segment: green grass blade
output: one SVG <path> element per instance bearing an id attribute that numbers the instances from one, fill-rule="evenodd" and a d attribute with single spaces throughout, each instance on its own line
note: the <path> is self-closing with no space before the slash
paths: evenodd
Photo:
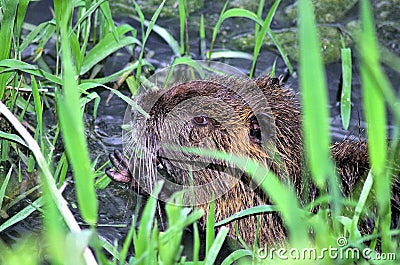
<path id="1" fill-rule="evenodd" d="M 20 144 L 24 146 L 28 146 L 26 144 L 18 135 L 6 133 L 2 131 L 0 131 L 0 138 L 6 139 Z"/>
<path id="2" fill-rule="evenodd" d="M 157 204 L 157 197 L 161 190 L 163 182 L 158 182 L 148 200 L 141 216 L 140 223 L 138 230 L 137 235 L 133 235 L 134 240 L 134 244 L 135 254 L 136 258 L 139 259 L 145 255 L 151 246 L 155 242 L 152 242 L 152 230 Z M 144 243 L 147 242 L 147 244 Z"/>
<path id="3" fill-rule="evenodd" d="M 63 152 L 60 159 L 59 159 L 54 175 L 55 179 L 58 180 L 58 187 L 61 187 L 63 184 L 64 183 L 68 167 L 68 160 L 67 160 L 65 152 Z"/>
<path id="4" fill-rule="evenodd" d="M 69 209 L 67 203 L 62 196 L 60 191 L 57 188 L 55 184 L 54 179 L 50 171 L 50 168 L 39 147 L 37 143 L 27 131 L 26 129 L 10 111 L 0 100 L 0 112 L 4 117 L 8 119 L 15 129 L 19 133 L 26 143 L 28 147 L 32 152 L 35 157 L 38 164 L 41 170 L 42 174 L 40 174 L 41 180 L 47 184 L 44 185 L 48 185 L 53 200 L 61 214 L 65 222 L 68 226 L 71 231 L 75 232 L 79 232 L 80 228 L 75 219 L 73 215 Z M 19 217 L 15 217 L 12 221 L 10 220 L 4 223 L 0 227 L 0 231 L 23 219 L 19 219 Z M 88 261 L 86 262 L 95 264 L 95 259 L 91 254 L 89 249 L 85 249 L 85 259 Z M 37 207 L 33 207 L 36 209 L 42 205 L 41 198 L 40 198 L 34 202 L 38 203 Z"/>
<path id="5" fill-rule="evenodd" d="M 100 7 L 104 16 L 105 17 L 109 27 L 111 28 L 111 33 L 113 34 L 115 42 L 119 42 L 119 38 L 118 31 L 112 18 L 111 12 L 109 4 L 109 1 L 102 1 L 102 4 L 101 2 Z"/>
<path id="6" fill-rule="evenodd" d="M 176 40 L 174 38 L 171 33 L 170 33 L 165 29 L 155 24 L 154 24 L 152 28 L 152 30 L 160 36 L 169 46 L 172 50 L 175 56 L 180 56 L 180 46 Z M 144 25 L 148 27 L 149 27 L 150 23 L 149 21 L 145 20 L 144 21 Z"/>
<path id="7" fill-rule="evenodd" d="M 197 210 L 192 213 L 188 216 L 186 216 L 190 210 L 188 209 L 190 208 L 185 208 L 187 209 L 182 210 L 182 213 L 185 213 L 185 217 L 182 216 L 179 221 L 176 221 L 176 223 L 172 222 L 171 223 L 169 218 L 168 220 L 169 224 L 168 230 L 166 231 L 161 235 L 160 236 L 160 240 L 159 240 L 161 244 L 167 244 L 170 238 L 181 232 L 183 229 L 193 223 L 200 218 L 201 218 L 204 213 L 202 210 Z"/>
<path id="8" fill-rule="evenodd" d="M 292 73 L 294 72 L 294 68 L 293 68 L 292 64 L 291 64 L 287 54 L 284 50 L 277 38 L 275 34 L 272 30 L 269 30 L 268 33 L 270 37 L 274 43 L 286 65 L 288 68 L 290 73 Z"/>
<path id="9" fill-rule="evenodd" d="M 1 45 L 0 54 L 0 60 L 7 59 L 9 58 L 9 54 L 12 49 L 11 45 L 15 22 L 16 17 L 17 9 L 19 2 L 18 0 L 9 0 L 3 8 L 1 25 L 0 32 L 0 41 Z M 5 89 L 6 84 L 10 74 L 2 73 L 0 76 L 0 100 L 2 99 Z M 0 71 L 2 70 L 0 67 Z"/>
<path id="10" fill-rule="evenodd" d="M 101 86 L 113 92 L 114 93 L 128 104 L 134 108 L 145 117 L 148 118 L 150 117 L 148 113 L 147 113 L 129 97 L 124 95 L 119 91 L 115 89 L 113 89 L 104 85 L 103 85 L 96 83 L 84 83 L 79 86 L 85 89 Z"/>
<path id="11" fill-rule="evenodd" d="M 55 203 L 52 198 L 51 194 L 51 190 L 49 185 L 45 184 L 42 186 L 43 192 L 43 198 L 45 202 L 45 214 L 43 214 L 43 223 L 46 231 L 45 235 L 46 243 L 48 247 L 48 253 L 49 257 L 53 264 L 61 264 L 67 260 L 66 246 L 65 241 L 66 231 L 65 222 L 60 222 L 61 218 L 60 213 L 57 208 Z"/>
<path id="12" fill-rule="evenodd" d="M 111 54 L 119 49 L 124 47 L 135 43 L 140 45 L 140 41 L 133 37 L 129 36 L 121 36 L 124 34 L 134 29 L 130 25 L 125 24 L 118 27 L 117 30 L 118 36 L 120 37 L 119 42 L 116 41 L 112 33 L 107 34 L 103 39 L 92 48 L 84 58 L 82 64 L 80 75 L 84 74 L 97 64 L 102 60 Z"/>
<path id="13" fill-rule="evenodd" d="M 193 245 L 193 263 L 194 265 L 198 265 L 199 258 L 200 244 L 200 238 L 197 223 L 193 223 L 193 235 L 194 240 Z"/>
<path id="14" fill-rule="evenodd" d="M 361 53 L 361 73 L 363 93 L 363 103 L 365 111 L 365 117 L 368 124 L 370 124 L 367 129 L 368 141 L 368 145 L 370 156 L 371 165 L 374 172 L 379 174 L 383 171 L 386 160 L 386 150 L 387 146 L 386 137 L 386 120 L 384 99 L 383 99 L 382 95 L 375 85 L 375 80 L 382 75 L 378 72 L 380 68 L 378 48 L 375 33 L 375 28 L 372 17 L 372 12 L 369 5 L 366 1 L 362 1 L 361 9 L 362 31 L 359 42 L 359 46 Z"/>
<path id="15" fill-rule="evenodd" d="M 11 175 L 11 174 L 13 167 L 11 166 L 6 176 L 5 177 L 0 189 L 0 209 L 2 209 L 3 202 L 5 194 L 6 189 L 8 185 Z"/>
<path id="16" fill-rule="evenodd" d="M 42 152 L 44 152 L 43 133 L 43 124 L 42 120 L 43 114 L 43 109 L 39 92 L 38 86 L 35 78 L 34 75 L 31 75 L 32 91 L 32 92 L 34 99 L 36 114 L 37 123 L 38 135 L 40 145 Z"/>
<path id="17" fill-rule="evenodd" d="M 238 249 L 233 252 L 227 257 L 224 260 L 221 265 L 226 265 L 235 264 L 235 262 L 246 256 L 250 257 L 254 254 L 249 250 L 245 249 Z"/>
<path id="18" fill-rule="evenodd" d="M 256 42 L 254 47 L 252 64 L 250 72 L 250 78 L 253 77 L 255 70 L 257 59 L 264 39 L 268 31 L 270 31 L 270 25 L 272 20 L 279 5 L 280 1 L 281 0 L 275 0 L 274 4 L 273 4 L 268 13 L 262 25 L 261 30 L 256 36 Z"/>
<path id="19" fill-rule="evenodd" d="M 133 216 L 130 228 L 128 234 L 125 239 L 123 245 L 123 246 L 120 252 L 120 264 L 122 265 L 126 259 L 126 257 L 127 257 L 130 244 L 131 244 L 135 229 L 135 219 Z"/>
<path id="20" fill-rule="evenodd" d="M 380 56 L 381 62 L 394 70 L 400 73 L 400 57 L 396 54 L 389 50 L 388 48 L 381 46 L 380 49 Z"/>
<path id="21" fill-rule="evenodd" d="M 341 48 L 342 68 L 342 83 L 341 100 L 340 104 L 341 110 L 342 124 L 344 129 L 347 130 L 349 125 L 350 120 L 351 108 L 351 87 L 352 73 L 352 69 L 351 48 Z"/>
<path id="22" fill-rule="evenodd" d="M 228 232 L 229 232 L 229 229 L 225 227 L 222 227 L 216 237 L 213 243 L 206 256 L 206 258 L 204 264 L 206 265 L 210 265 L 214 264 L 218 254 L 226 237 Z"/>
<path id="23" fill-rule="evenodd" d="M 350 239 L 354 239 L 357 235 L 358 228 L 357 227 L 358 223 L 362 210 L 364 207 L 369 194 L 371 189 L 373 185 L 373 176 L 371 172 L 372 171 L 370 171 L 365 181 L 356 207 L 354 213 L 352 220 L 350 234 Z"/>
<path id="24" fill-rule="evenodd" d="M 103 84 L 115 81 L 116 80 L 121 77 L 121 75 L 128 73 L 126 72 L 131 72 L 139 67 L 139 64 L 137 60 L 135 63 L 128 66 L 110 75 L 105 77 L 99 78 L 90 79 L 82 80 L 82 84 L 87 83 L 94 83 Z M 151 70 L 152 66 L 145 60 L 142 61 L 142 66 L 149 66 Z"/>
<path id="25" fill-rule="evenodd" d="M 23 24 L 27 8 L 30 1 L 31 0 L 20 0 L 18 4 L 17 16 L 16 23 L 15 35 L 19 38 L 21 33 L 22 25 Z"/>
<path id="26" fill-rule="evenodd" d="M 148 38 L 155 25 L 156 20 L 157 20 L 164 5 L 166 1 L 167 0 L 163 0 L 159 6 L 154 13 L 149 23 L 147 25 L 145 22 L 143 14 L 138 4 L 135 1 L 135 8 L 141 18 L 140 23 L 141 21 L 142 27 L 142 31 L 143 29 L 143 24 L 146 24 L 147 28 L 146 32 L 143 36 L 144 30 L 142 33 L 142 47 L 138 60 L 139 64 L 136 75 L 137 87 L 139 87 L 142 67 L 142 63 L 144 55 L 144 48 Z M 179 48 L 178 51 L 178 57 L 180 53 L 180 52 Z"/>
<path id="27" fill-rule="evenodd" d="M 94 12 L 98 9 L 98 7 L 106 1 L 107 0 L 101 0 L 91 4 L 89 9 L 85 10 L 87 11 L 79 17 L 78 21 L 74 27 L 73 30 L 74 31 L 76 30 L 78 26 L 82 24 L 86 19 L 90 18 Z M 116 40 L 118 39 L 116 36 Z"/>
<path id="28" fill-rule="evenodd" d="M 70 43 L 71 51 L 76 67 L 76 72 L 79 72 L 82 64 L 81 55 L 81 51 L 80 47 L 79 38 L 74 32 L 71 32 L 69 40 L 70 40 Z"/>
<path id="29" fill-rule="evenodd" d="M 29 64 L 18 60 L 12 59 L 6 59 L 4 60 L 0 60 L 0 65 L 3 69 L 0 73 L 7 71 L 13 71 L 18 70 L 26 73 L 35 75 L 36 76 L 42 77 L 53 83 L 61 85 L 62 83 L 62 79 L 45 71 L 34 65 Z"/>
<path id="30" fill-rule="evenodd" d="M 221 50 L 219 51 L 214 51 L 212 54 L 208 53 L 208 58 L 212 59 L 229 58 L 238 58 L 250 60 L 253 60 L 254 56 L 251 54 L 245 52 L 239 51 L 225 50 Z"/>
<path id="31" fill-rule="evenodd" d="M 23 220 L 35 211 L 43 206 L 43 199 L 41 198 L 39 198 L 23 209 L 0 225 L 0 232 L 1 232 L 10 227 Z"/>
<path id="32" fill-rule="evenodd" d="M 229 217 L 222 220 L 215 224 L 215 227 L 217 227 L 233 221 L 237 219 L 238 219 L 242 218 L 246 216 L 269 212 L 276 212 L 277 210 L 277 208 L 273 205 L 260 205 L 247 209 L 243 210 L 230 216 Z"/>
<path id="33" fill-rule="evenodd" d="M 386 79 L 381 70 L 379 59 L 379 52 L 378 45 L 375 33 L 375 26 L 369 1 L 362 0 L 361 4 L 361 32 L 359 38 L 359 46 L 361 57 L 361 68 L 360 66 L 362 84 L 363 98 L 363 105 L 365 112 L 365 118 L 368 125 L 367 129 L 369 157 L 373 174 L 375 179 L 374 183 L 378 205 L 378 213 L 380 220 L 380 226 L 382 234 L 382 249 L 385 253 L 390 251 L 390 243 L 391 239 L 389 234 L 390 228 L 390 197 L 391 185 L 390 176 L 385 169 L 387 154 L 386 109 L 382 91 L 392 89 L 383 83 L 379 79 L 385 80 Z"/>
<path id="34" fill-rule="evenodd" d="M 93 118 L 96 119 L 98 107 L 101 99 L 99 95 L 95 92 L 88 93 L 85 97 L 81 98 L 81 104 L 84 109 L 84 106 L 91 101 L 93 101 L 94 102 L 93 107 Z"/>
<path id="35" fill-rule="evenodd" d="M 45 46 L 52 37 L 54 38 L 55 30 L 56 30 L 54 26 L 51 24 L 48 25 L 48 26 L 44 28 L 43 32 L 40 33 L 40 38 L 38 42 L 38 45 L 35 52 L 37 54 L 35 60 L 36 61 L 39 59 L 45 49 Z"/>
<path id="36" fill-rule="evenodd" d="M 55 28 L 54 21 L 47 21 L 42 23 L 37 26 L 35 26 L 27 36 L 25 36 L 20 46 L 19 45 L 20 52 L 24 51 L 26 47 L 32 43 L 40 40 L 40 39 L 42 35 L 45 31 L 47 27 L 51 27 Z"/>
<path id="37" fill-rule="evenodd" d="M 261 18 L 262 17 L 263 7 L 264 9 L 265 0 L 260 0 L 258 6 L 256 15 Z M 260 25 L 256 23 L 255 26 L 255 32 L 254 30 L 255 34 L 253 35 L 257 36 L 259 33 L 259 31 Z"/>
<path id="38" fill-rule="evenodd" d="M 182 57 L 185 53 L 185 26 L 187 18 L 186 17 L 186 12 L 185 8 L 186 4 L 186 1 L 182 0 L 178 0 L 179 12 L 180 30 L 180 53 Z"/>
<path id="39" fill-rule="evenodd" d="M 202 211 L 196 211 L 192 214 L 188 215 L 192 209 L 186 208 L 182 208 L 182 193 L 175 193 L 170 200 L 166 205 L 166 210 L 168 221 L 168 228 L 165 232 L 160 234 L 159 239 L 159 262 L 163 264 L 175 264 L 180 258 L 182 251 L 183 247 L 181 245 L 182 237 L 184 228 L 189 225 L 193 223 L 201 217 L 203 213 Z"/>
<path id="40" fill-rule="evenodd" d="M 303 128 L 306 153 L 310 166 L 313 179 L 319 187 L 324 187 L 326 179 L 330 171 L 331 167 L 329 163 L 329 147 L 330 141 L 329 122 L 328 101 L 325 77 L 320 50 L 319 40 L 313 10 L 312 2 L 305 0 L 298 1 L 299 23 L 300 67 L 300 82 L 303 110 Z"/>
<path id="41" fill-rule="evenodd" d="M 202 14 L 200 18 L 200 24 L 199 35 L 200 39 L 199 52 L 201 58 L 204 59 L 206 58 L 206 45 L 205 32 L 204 19 L 204 15 Z"/>
<path id="42" fill-rule="evenodd" d="M 71 53 L 68 36 L 70 29 L 68 23 L 69 19 L 72 14 L 72 4 L 68 1 L 63 3 L 63 14 L 61 26 L 61 48 L 63 59 L 63 85 L 64 95 L 57 98 L 58 115 L 67 154 L 70 162 L 74 171 L 74 176 L 77 199 L 82 216 L 85 221 L 90 224 L 95 224 L 97 221 L 97 212 L 98 206 L 94 184 L 93 171 L 89 157 L 83 124 L 83 119 L 81 110 L 79 89 L 76 78 L 75 68 L 72 62 Z"/>
<path id="43" fill-rule="evenodd" d="M 214 28 L 210 47 L 209 56 L 209 60 L 213 51 L 213 47 L 217 36 L 217 34 L 221 25 L 226 19 L 234 17 L 238 17 L 247 18 L 259 24 L 259 25 L 263 25 L 263 20 L 258 17 L 255 13 L 245 9 L 239 8 L 233 8 L 228 10 L 224 12 L 225 7 L 226 9 L 226 3 L 223 10 Z"/>
<path id="44" fill-rule="evenodd" d="M 215 203 L 214 198 L 214 194 L 211 202 L 209 205 L 209 212 L 207 217 L 206 230 L 206 256 L 208 256 L 210 250 L 214 242 L 215 238 L 215 211 L 214 207 Z"/>
<path id="45" fill-rule="evenodd" d="M 305 246 L 308 241 L 308 234 L 305 222 L 304 221 L 304 212 L 300 207 L 295 191 L 286 185 L 282 184 L 278 177 L 270 170 L 262 165 L 258 161 L 248 158 L 223 152 L 204 149 L 195 148 L 179 147 L 180 152 L 181 151 L 214 158 L 212 159 L 220 159 L 233 163 L 250 176 L 263 190 L 271 199 L 275 203 L 277 211 L 280 211 L 282 218 L 287 227 L 290 238 L 289 240 L 292 246 Z"/>
<path id="46" fill-rule="evenodd" d="M 212 39 L 209 52 L 209 55 L 210 57 L 213 51 L 213 48 L 216 38 L 217 33 L 220 26 L 219 25 L 217 30 L 216 27 L 217 25 L 215 25 L 213 32 L 214 39 L 213 37 Z M 224 13 L 229 3 L 229 0 L 226 0 L 226 1 L 220 13 L 219 19 L 219 21 L 221 17 Z M 209 60 L 211 59 L 209 58 L 208 58 Z M 218 24 L 218 22 L 216 23 Z"/>
<path id="47" fill-rule="evenodd" d="M 178 57 L 180 58 L 175 58 L 172 64 L 165 81 L 163 85 L 165 89 L 166 88 L 170 85 L 169 83 L 171 78 L 174 73 L 174 69 L 176 65 L 186 65 L 190 66 L 199 74 L 200 78 L 204 78 L 204 72 L 201 66 L 198 62 L 198 61 L 191 59 L 193 58 L 187 57 Z M 193 72 L 192 70 L 192 74 L 195 74 Z M 194 75 L 192 76 L 194 79 Z"/>

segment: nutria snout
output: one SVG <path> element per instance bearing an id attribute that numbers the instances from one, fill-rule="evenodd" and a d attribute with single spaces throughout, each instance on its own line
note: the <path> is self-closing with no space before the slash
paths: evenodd
<path id="1" fill-rule="evenodd" d="M 301 109 L 300 104 L 293 90 L 282 85 L 279 79 L 266 76 L 253 81 L 239 77 L 227 76 L 179 83 L 165 90 L 153 91 L 138 98 L 137 104 L 143 107 L 148 114 L 147 118 L 135 111 L 131 112 L 130 132 L 124 152 L 131 161 L 118 151 L 110 155 L 110 160 L 117 170 L 108 170 L 106 174 L 114 180 L 127 183 L 133 181 L 142 192 L 149 193 L 157 179 L 157 171 L 162 172 L 168 181 L 161 199 L 167 200 L 173 192 L 192 187 L 191 191 L 185 193 L 186 204 L 202 208 L 207 212 L 210 199 L 215 197 L 215 214 L 216 222 L 222 220 L 240 211 L 255 206 L 272 203 L 269 198 L 254 186 L 248 176 L 229 163 L 180 151 L 173 147 L 180 146 L 220 150 L 253 158 L 272 170 L 281 180 L 289 184 L 303 201 L 303 188 L 303 145 L 301 127 Z M 341 187 L 344 194 L 349 195 L 360 180 L 364 179 L 369 170 L 366 143 L 346 140 L 332 145 L 331 151 L 343 183 Z M 278 213 L 265 213 L 260 216 L 248 216 L 230 223 L 230 234 L 235 237 L 236 226 L 245 242 L 252 245 L 258 226 L 259 228 L 258 241 L 264 243 L 274 243 L 283 241 L 287 235 Z M 313 196 L 318 192 L 314 186 L 308 189 Z M 347 155 L 342 151 L 347 148 L 352 148 Z M 397 204 L 392 204 L 398 207 L 399 195 L 396 195 Z M 353 159 L 358 154 L 357 162 Z"/>

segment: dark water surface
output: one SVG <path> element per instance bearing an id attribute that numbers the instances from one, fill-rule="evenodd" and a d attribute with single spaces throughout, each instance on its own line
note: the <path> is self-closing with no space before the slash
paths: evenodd
<path id="1" fill-rule="evenodd" d="M 121 134 L 121 127 L 126 107 L 126 103 L 114 95 L 107 106 L 106 102 L 109 92 L 105 90 L 97 90 L 101 98 L 96 120 L 92 118 L 90 105 L 86 117 L 87 136 L 92 161 L 99 156 L 99 165 L 107 161 L 109 153 L 116 149 L 122 149 Z M 128 187 L 112 182 L 105 190 L 98 190 L 99 208 L 99 233 L 111 242 L 115 240 L 123 240 L 127 232 L 127 227 L 118 227 L 118 225 L 129 225 L 137 205 L 141 205 L 139 196 Z M 342 129 L 339 107 L 336 100 L 336 96 L 340 80 L 341 68 L 340 60 L 326 65 L 326 75 L 329 92 L 332 141 L 338 141 L 350 135 L 359 135 L 359 123 L 361 127 L 361 134 L 363 138 L 365 125 L 363 118 L 361 103 L 360 80 L 356 61 L 353 73 L 352 101 L 353 103 L 350 128 L 346 131 Z M 207 40 L 207 48 L 209 48 L 211 32 L 221 10 L 223 1 L 205 1 L 205 5 L 202 10 L 190 15 L 190 21 L 194 21 L 189 26 L 189 34 L 191 54 L 194 59 L 202 59 L 198 52 L 199 42 L 198 26 L 196 22 L 201 13 L 205 13 Z M 153 33 L 146 45 L 147 54 L 153 54 L 148 60 L 158 69 L 168 66 L 173 61 L 174 55 L 171 49 L 158 35 Z M 239 49 L 228 47 L 228 40 L 240 35 L 253 32 L 254 24 L 242 19 L 224 21 L 215 49 L 222 48 Z M 1 238 L 10 243 L 16 242 L 24 233 L 40 231 L 41 224 L 40 215 L 36 212 L 26 219 L 1 234 Z M 284 62 L 274 50 L 261 49 L 256 76 L 268 73 L 275 59 L 278 58 L 277 63 L 276 76 L 287 72 Z M 29 7 L 27 17 L 27 23 L 38 24 L 52 18 L 50 10 L 53 1 L 47 0 L 46 1 L 32 2 Z M 107 59 L 105 63 L 105 76 L 124 67 L 131 58 L 125 50 L 121 51 Z M 295 26 L 294 21 L 287 21 L 282 10 L 293 2 L 284 0 L 272 25 L 273 29 L 289 28 Z M 179 20 L 175 18 L 162 18 L 156 23 L 165 28 L 179 41 Z M 246 74 L 250 70 L 251 61 L 242 59 L 224 59 L 223 62 L 237 67 Z M 138 36 L 141 36 L 139 23 L 132 19 L 119 13 L 120 16 L 115 18 L 118 24 L 123 23 L 129 23 L 138 29 Z M 67 200 L 72 204 L 76 204 L 72 182 L 64 193 Z M 288 76 L 286 84 L 298 91 L 298 79 L 296 73 Z M 397 72 L 386 69 L 390 79 L 397 89 L 400 79 Z M 354 12 L 342 18 L 343 23 L 356 19 Z M 48 55 L 54 54 L 54 47 L 50 44 L 45 48 Z M 76 214 L 78 220 L 81 220 L 76 208 L 71 207 Z M 124 93 L 128 95 L 127 91 L 122 89 Z M 358 11 L 357 4 L 354 10 Z M 357 120 L 360 115 L 361 121 Z M 389 132 L 392 127 L 388 126 Z M 296 63 L 292 61 L 295 67 Z"/>

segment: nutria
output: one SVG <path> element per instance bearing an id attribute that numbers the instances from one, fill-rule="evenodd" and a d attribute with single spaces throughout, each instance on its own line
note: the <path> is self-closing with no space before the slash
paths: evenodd
<path id="1" fill-rule="evenodd" d="M 165 200 L 180 187 L 196 187 L 211 184 L 205 188 L 194 191 L 194 196 L 188 196 L 187 204 L 195 204 L 207 212 L 211 194 L 217 194 L 215 201 L 215 215 L 216 221 L 222 220 L 242 210 L 259 205 L 272 204 L 266 195 L 252 185 L 249 177 L 224 162 L 199 157 L 192 154 L 174 152 L 163 144 L 216 149 L 247 156 L 256 159 L 272 170 L 283 181 L 290 184 L 301 199 L 303 192 L 303 148 L 300 104 L 293 90 L 283 85 L 280 79 L 264 76 L 253 81 L 242 78 L 226 76 L 186 82 L 175 85 L 166 90 L 152 92 L 156 99 L 151 100 L 152 96 L 140 96 L 137 102 L 142 107 L 151 102 L 150 107 L 146 110 L 149 116 L 145 119 L 135 111 L 132 112 L 131 137 L 126 156 L 131 157 L 135 161 L 129 161 L 118 151 L 110 155 L 110 159 L 117 171 L 111 169 L 106 172 L 109 177 L 117 181 L 129 183 L 134 182 L 134 186 L 141 192 L 150 193 L 156 179 L 157 169 L 173 182 L 182 186 L 167 185 L 163 194 Z M 346 140 L 331 146 L 331 153 L 338 166 L 338 171 L 343 181 L 342 188 L 345 195 L 350 194 L 356 183 L 367 175 L 369 168 L 366 143 Z M 236 237 L 236 228 L 247 245 L 252 246 L 257 227 L 259 227 L 258 239 L 260 243 L 266 244 L 283 242 L 286 236 L 286 232 L 278 213 L 266 213 L 261 215 L 249 216 L 229 223 L 231 237 Z M 262 96 L 251 98 L 246 91 L 253 91 L 257 88 L 261 90 Z M 349 158 L 345 148 L 353 148 Z M 194 97 L 202 99 L 183 104 Z M 217 101 L 227 105 L 216 108 Z M 266 105 L 267 107 L 255 110 L 255 106 Z M 317 191 L 313 186 L 310 191 L 315 195 Z M 144 181 L 135 175 L 146 176 Z M 201 221 L 205 224 L 207 213 Z M 229 114 L 224 112 L 228 108 Z"/>

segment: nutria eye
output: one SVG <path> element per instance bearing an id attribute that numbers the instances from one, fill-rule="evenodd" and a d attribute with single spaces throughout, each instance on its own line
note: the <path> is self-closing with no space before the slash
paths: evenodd
<path id="1" fill-rule="evenodd" d="M 208 122 L 207 118 L 203 116 L 197 116 L 193 118 L 193 122 L 197 125 L 206 125 Z"/>

